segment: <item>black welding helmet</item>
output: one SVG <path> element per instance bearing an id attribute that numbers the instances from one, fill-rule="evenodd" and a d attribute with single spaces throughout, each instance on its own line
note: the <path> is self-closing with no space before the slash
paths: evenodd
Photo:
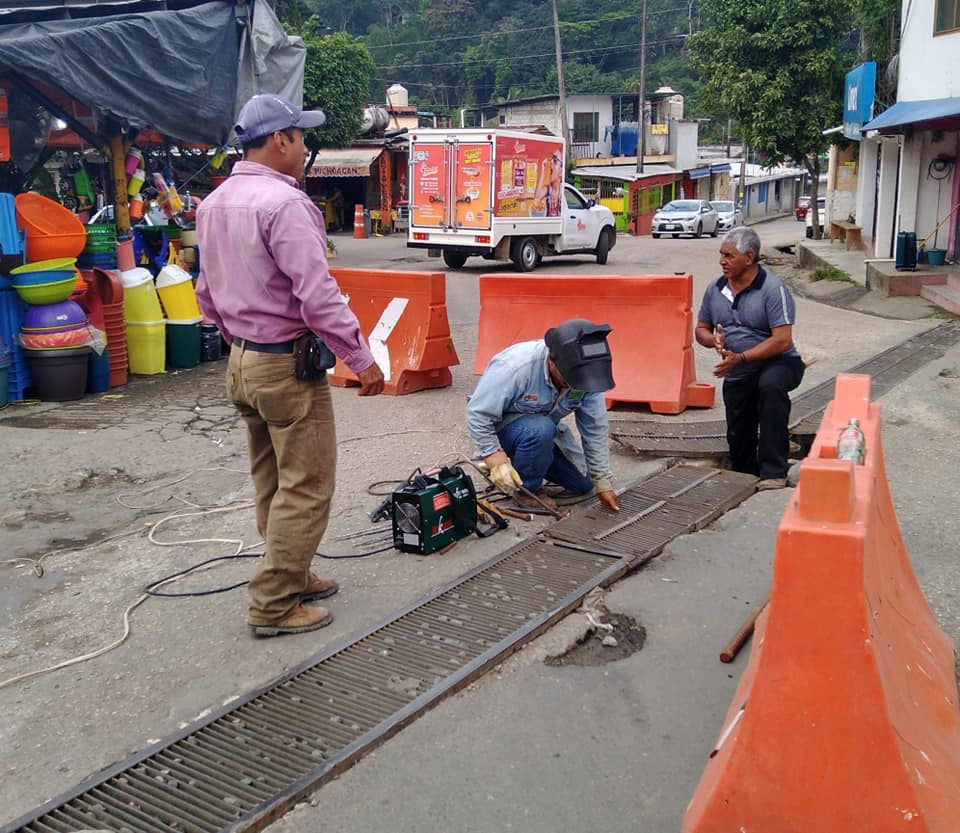
<path id="1" fill-rule="evenodd" d="M 570 319 L 546 331 L 544 338 L 551 358 L 565 381 L 572 389 L 585 392 L 602 392 L 612 389 L 615 384 L 612 374 L 612 359 L 607 339 L 608 334 L 612 331 L 608 324 L 597 324 L 585 319 Z"/>

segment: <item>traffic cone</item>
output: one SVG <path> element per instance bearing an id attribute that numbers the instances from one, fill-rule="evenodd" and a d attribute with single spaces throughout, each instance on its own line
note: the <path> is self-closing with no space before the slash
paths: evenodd
<path id="1" fill-rule="evenodd" d="M 362 239 L 366 238 L 364 220 L 364 209 L 362 204 L 356 204 L 355 209 L 353 235 L 354 238 Z"/>

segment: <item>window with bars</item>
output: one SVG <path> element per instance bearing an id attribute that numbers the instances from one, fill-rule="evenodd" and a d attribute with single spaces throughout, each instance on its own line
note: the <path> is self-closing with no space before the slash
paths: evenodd
<path id="1" fill-rule="evenodd" d="M 937 0 L 936 8 L 935 25 L 934 34 L 939 34 L 954 31 L 960 29 L 960 0 Z"/>
<path id="2" fill-rule="evenodd" d="M 577 143 L 585 143 L 598 141 L 599 135 L 599 114 L 586 112 L 580 113 L 575 112 L 573 115 L 573 133 L 572 142 Z"/>

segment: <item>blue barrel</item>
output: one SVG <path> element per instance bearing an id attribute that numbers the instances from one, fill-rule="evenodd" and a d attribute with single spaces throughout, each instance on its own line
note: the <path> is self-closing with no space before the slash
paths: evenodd
<path id="1" fill-rule="evenodd" d="M 917 247 L 916 234 L 913 232 L 899 232 L 897 236 L 895 259 L 895 268 L 900 271 L 904 270 L 915 271 L 917 262 Z"/>

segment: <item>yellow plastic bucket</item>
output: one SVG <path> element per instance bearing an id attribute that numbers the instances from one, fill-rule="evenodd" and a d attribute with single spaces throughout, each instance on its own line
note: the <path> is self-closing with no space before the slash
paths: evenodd
<path id="1" fill-rule="evenodd" d="M 200 317 L 201 313 L 197 302 L 193 282 L 190 274 L 178 266 L 172 264 L 165 266 L 158 275 L 156 281 L 156 289 L 168 320 L 192 320 Z"/>
<path id="2" fill-rule="evenodd" d="M 151 273 L 142 267 L 121 272 L 121 279 L 123 287 L 124 318 L 129 322 L 154 322 L 162 320 L 163 316 Z"/>
<path id="3" fill-rule="evenodd" d="M 126 339 L 130 374 L 153 375 L 164 372 L 166 360 L 165 325 L 163 320 L 148 322 L 126 321 Z"/>

